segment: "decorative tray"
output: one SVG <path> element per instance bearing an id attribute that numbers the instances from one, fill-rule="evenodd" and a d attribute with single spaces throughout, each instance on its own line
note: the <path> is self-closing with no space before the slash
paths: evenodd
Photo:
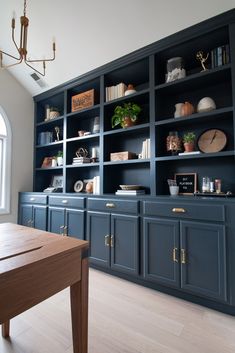
<path id="1" fill-rule="evenodd" d="M 200 196 L 215 197 L 233 197 L 235 196 L 232 192 L 228 191 L 227 193 L 221 192 L 222 193 L 210 192 L 203 193 L 201 192 L 196 192 L 195 191 L 194 196 Z"/>

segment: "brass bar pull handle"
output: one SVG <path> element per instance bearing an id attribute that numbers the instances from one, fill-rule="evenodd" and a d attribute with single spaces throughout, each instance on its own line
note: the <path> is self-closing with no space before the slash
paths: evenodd
<path id="1" fill-rule="evenodd" d="M 32 222 L 33 221 L 29 220 L 27 222 L 28 227 L 31 227 L 32 226 Z"/>
<path id="2" fill-rule="evenodd" d="M 115 208 L 115 204 L 113 203 L 106 203 L 106 207 L 109 208 Z"/>
<path id="3" fill-rule="evenodd" d="M 105 246 L 110 246 L 110 237 L 111 236 L 107 235 L 105 237 Z"/>
<path id="4" fill-rule="evenodd" d="M 64 235 L 64 226 L 60 226 L 60 234 L 63 235 Z"/>
<path id="5" fill-rule="evenodd" d="M 172 212 L 177 213 L 184 213 L 187 211 L 183 208 L 174 208 L 173 207 Z"/>
<path id="6" fill-rule="evenodd" d="M 68 202 L 68 200 L 62 200 L 63 205 L 64 204 L 67 204 Z"/>
<path id="7" fill-rule="evenodd" d="M 173 262 L 174 262 L 178 263 L 177 252 L 178 252 L 178 248 L 173 248 L 173 251 L 172 256 Z"/>
<path id="8" fill-rule="evenodd" d="M 35 201 L 35 199 L 36 198 L 32 197 L 31 196 L 30 201 Z"/>
<path id="9" fill-rule="evenodd" d="M 110 246 L 113 247 L 114 247 L 114 237 L 115 236 L 111 235 Z"/>
<path id="10" fill-rule="evenodd" d="M 181 249 L 181 264 L 186 264 L 186 253 L 185 249 Z"/>
<path id="11" fill-rule="evenodd" d="M 68 227 L 66 226 L 65 225 L 63 235 L 66 236 L 68 236 Z"/>

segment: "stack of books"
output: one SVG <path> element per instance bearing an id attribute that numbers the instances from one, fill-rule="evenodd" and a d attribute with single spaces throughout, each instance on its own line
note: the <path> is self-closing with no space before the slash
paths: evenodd
<path id="1" fill-rule="evenodd" d="M 141 158 L 144 159 L 149 159 L 150 157 L 150 140 L 149 138 L 147 139 L 144 141 L 143 141 L 142 145 Z"/>
<path id="2" fill-rule="evenodd" d="M 73 163 L 71 164 L 75 165 L 79 164 L 90 163 L 90 158 L 86 157 L 74 157 L 73 159 Z"/>
<path id="3" fill-rule="evenodd" d="M 119 98 L 124 96 L 125 92 L 127 88 L 127 87 L 124 83 L 120 83 L 115 86 L 106 87 L 106 102 L 110 101 L 111 100 Z"/>
<path id="4" fill-rule="evenodd" d="M 145 190 L 140 189 L 138 190 L 117 190 L 115 194 L 118 195 L 128 195 L 128 196 L 132 195 L 134 196 L 141 195 L 145 194 Z"/>

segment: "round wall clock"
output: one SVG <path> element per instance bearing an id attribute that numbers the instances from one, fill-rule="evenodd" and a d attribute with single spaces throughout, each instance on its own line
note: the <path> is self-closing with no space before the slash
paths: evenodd
<path id="1" fill-rule="evenodd" d="M 200 151 L 206 153 L 210 153 L 222 151 L 225 147 L 227 143 L 227 137 L 225 133 L 222 130 L 218 129 L 208 129 L 199 136 L 198 141 L 198 147 Z"/>
<path id="2" fill-rule="evenodd" d="M 83 181 L 79 180 L 75 182 L 74 187 L 74 191 L 77 192 L 81 192 L 83 190 L 84 186 L 84 185 Z"/>

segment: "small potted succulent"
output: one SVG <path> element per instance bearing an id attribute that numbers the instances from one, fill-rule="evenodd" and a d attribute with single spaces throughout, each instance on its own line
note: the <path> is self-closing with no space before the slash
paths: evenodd
<path id="1" fill-rule="evenodd" d="M 183 141 L 185 152 L 190 152 L 194 151 L 194 147 L 196 138 L 196 136 L 194 132 L 188 132 L 183 135 Z"/>
<path id="2" fill-rule="evenodd" d="M 62 166 L 63 164 L 63 151 L 59 150 L 57 154 L 57 158 L 56 156 L 57 160 L 57 164 L 58 166 Z"/>
<path id="3" fill-rule="evenodd" d="M 112 128 L 113 128 L 119 125 L 123 128 L 124 128 L 135 125 L 136 122 L 139 114 L 141 110 L 140 106 L 134 103 L 128 102 L 130 103 L 124 103 L 123 106 L 116 106 L 114 110 L 114 114 L 111 121 L 112 123 Z"/>

